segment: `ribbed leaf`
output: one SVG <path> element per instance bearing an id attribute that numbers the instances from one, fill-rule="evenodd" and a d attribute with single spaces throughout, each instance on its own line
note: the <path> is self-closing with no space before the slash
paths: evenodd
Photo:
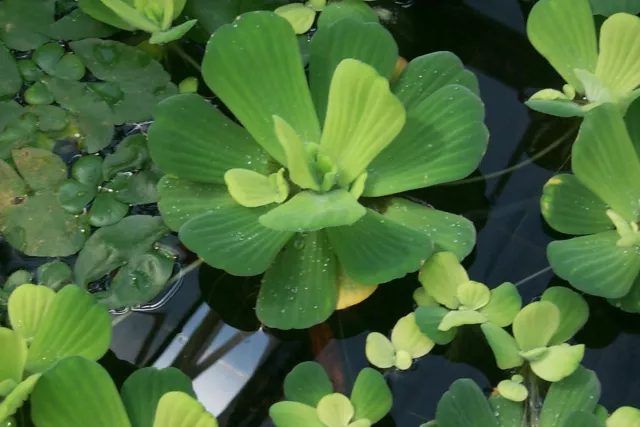
<path id="1" fill-rule="evenodd" d="M 14 58 L 12 54 L 4 45 L 0 45 L 0 72 L 3 76 L 2 82 L 0 84 L 0 98 L 12 97 L 19 91 L 22 85 L 22 79 Z"/>
<path id="2" fill-rule="evenodd" d="M 590 0 L 591 8 L 594 15 L 610 16 L 616 13 L 624 12 L 635 15 L 640 13 L 640 0 Z"/>
<path id="3" fill-rule="evenodd" d="M 301 426 L 310 427 L 326 427 L 324 423 L 320 421 L 315 407 L 308 406 L 308 405 L 296 402 L 278 402 L 270 407 L 269 414 L 276 427 L 297 427 Z"/>
<path id="4" fill-rule="evenodd" d="M 458 287 L 463 283 L 467 282 L 469 278 L 466 271 L 454 254 L 449 252 L 441 252 L 433 255 L 424 265 L 420 270 L 419 276 L 419 280 L 429 295 L 433 297 L 436 301 L 450 309 L 457 309 L 459 305 L 457 294 Z"/>
<path id="5" fill-rule="evenodd" d="M 196 397 L 190 379 L 178 369 L 174 368 L 159 369 L 148 367 L 135 371 L 124 383 L 121 390 L 121 397 L 129 417 L 135 427 L 152 427 L 160 399 L 167 393 L 179 391 L 185 393 L 194 398 Z"/>
<path id="6" fill-rule="evenodd" d="M 30 343 L 38 331 L 42 323 L 44 316 L 53 300 L 56 295 L 54 291 L 45 286 L 39 286 L 31 284 L 23 284 L 11 293 L 8 303 L 8 307 L 9 317 L 13 330 L 19 334 L 25 341 Z"/>
<path id="7" fill-rule="evenodd" d="M 301 329 L 310 327 L 327 319 L 335 311 L 337 296 L 337 264 L 325 233 L 321 231 L 295 235 L 264 275 L 258 298 L 256 310 L 258 317 L 265 325 L 281 329 Z"/>
<path id="8" fill-rule="evenodd" d="M 427 233 L 434 243 L 436 252 L 453 252 L 459 260 L 463 259 L 474 249 L 476 238 L 476 231 L 472 222 L 461 216 L 423 206 L 403 198 L 392 198 L 383 213 L 385 217 L 417 230 Z"/>
<path id="9" fill-rule="evenodd" d="M 634 282 L 630 290 L 624 297 L 617 299 L 610 299 L 609 302 L 613 305 L 619 308 L 624 311 L 632 313 L 640 313 L 640 276 L 638 276 Z"/>
<path id="10" fill-rule="evenodd" d="M 519 349 L 515 340 L 508 332 L 496 325 L 490 322 L 488 322 L 481 325 L 481 329 L 491 348 L 499 368 L 505 370 L 520 366 L 524 363 L 524 359 L 519 354 Z"/>
<path id="11" fill-rule="evenodd" d="M 7 380 L 11 380 L 16 384 L 22 380 L 24 368 L 27 356 L 27 348 L 26 344 L 18 333 L 10 329 L 0 327 L 0 343 L 3 350 L 0 354 L 0 383 Z"/>
<path id="12" fill-rule="evenodd" d="M 379 368 L 384 369 L 394 366 L 396 358 L 396 352 L 392 343 L 387 337 L 377 332 L 367 334 L 365 349 L 365 354 L 369 363 Z"/>
<path id="13" fill-rule="evenodd" d="M 78 4 L 82 11 L 97 20 L 118 28 L 129 31 L 133 31 L 135 28 L 125 21 L 112 10 L 99 0 L 79 0 Z M 133 0 L 126 0 L 129 4 L 133 5 Z"/>
<path id="14" fill-rule="evenodd" d="M 132 427 L 115 385 L 106 370 L 96 363 L 81 357 L 74 357 L 62 359 L 54 367 L 43 374 L 33 392 L 31 400 L 31 415 L 34 422 L 38 427 Z"/>
<path id="15" fill-rule="evenodd" d="M 491 296 L 488 304 L 479 310 L 480 312 L 488 316 L 489 321 L 501 327 L 505 327 L 511 324 L 522 307 L 522 298 L 516 287 L 512 283 L 506 282 L 491 290 Z"/>
<path id="16" fill-rule="evenodd" d="M 267 176 L 251 170 L 245 169 L 232 169 L 227 171 L 224 176 L 228 191 L 232 198 L 238 203 L 243 206 L 251 208 L 284 202 L 288 196 L 289 191 L 289 187 L 288 183 L 284 177 L 285 168 L 281 168 L 279 172 Z"/>
<path id="17" fill-rule="evenodd" d="M 601 389 L 599 380 L 594 372 L 578 366 L 576 371 L 568 377 L 551 385 L 544 401 L 540 415 L 540 427 L 562 427 L 567 417 L 573 412 L 578 411 L 593 412 L 600 397 Z"/>
<path id="18" fill-rule="evenodd" d="M 570 375 L 577 369 L 584 355 L 584 345 L 579 345 L 571 346 L 567 344 L 556 345 L 549 347 L 547 352 L 541 357 L 535 360 L 530 361 L 530 365 L 533 372 L 539 377 L 550 382 L 557 382 Z"/>
<path id="19" fill-rule="evenodd" d="M 578 104 L 570 100 L 557 100 L 535 99 L 530 99 L 524 103 L 530 108 L 535 111 L 559 117 L 581 117 L 585 115 L 585 110 Z"/>
<path id="20" fill-rule="evenodd" d="M 371 368 L 364 368 L 358 375 L 354 384 L 350 398 L 355 410 L 353 421 L 363 419 L 367 419 L 373 424 L 381 420 L 390 410 L 392 406 L 392 394 L 382 374 Z"/>
<path id="21" fill-rule="evenodd" d="M 453 310 L 446 314 L 437 328 L 442 331 L 447 331 L 460 326 L 465 325 L 481 324 L 489 320 L 485 314 L 479 312 L 468 310 Z"/>
<path id="22" fill-rule="evenodd" d="M 326 119 L 318 152 L 331 158 L 338 168 L 338 180 L 341 186 L 347 186 L 363 173 L 372 160 L 394 140 L 405 124 L 405 111 L 402 105 L 390 91 L 388 81 L 377 73 L 375 68 L 355 59 L 344 59 L 336 68 L 332 78 L 329 93 Z"/>
<path id="23" fill-rule="evenodd" d="M 636 221 L 640 212 L 640 162 L 626 129 L 624 121 L 618 107 L 612 104 L 604 104 L 593 109 L 585 117 L 572 151 L 572 167 L 575 174 L 578 179 L 617 213 L 628 221 Z"/>
<path id="24" fill-rule="evenodd" d="M 601 80 L 605 88 L 617 95 L 623 95 L 635 89 L 640 83 L 640 63 L 628 59 L 640 57 L 640 17 L 624 13 L 619 13 L 612 16 L 605 21 L 600 30 L 600 52 L 595 73 Z"/>
<path id="25" fill-rule="evenodd" d="M 561 287 L 553 287 L 546 290 L 543 294 L 541 300 L 553 303 L 559 309 L 560 315 L 560 323 L 557 331 L 552 338 L 549 344 L 554 345 L 560 344 L 565 342 L 572 338 L 585 324 L 589 316 L 589 308 L 585 300 L 577 293 L 567 288 Z"/>
<path id="26" fill-rule="evenodd" d="M 201 97 L 194 94 L 181 94 L 162 101 L 154 111 L 154 121 L 149 130 L 149 149 L 154 162 L 166 173 L 197 182 L 224 184 L 223 176 L 227 170 L 235 168 L 249 169 L 261 173 L 267 173 L 269 156 L 253 139 L 247 131 L 225 116 Z"/>
<path id="27" fill-rule="evenodd" d="M 594 414 L 585 412 L 572 412 L 567 418 L 562 427 L 605 427 L 605 424 L 600 420 Z"/>
<path id="28" fill-rule="evenodd" d="M 374 10 L 363 0 L 344 0 L 339 2 L 332 2 L 326 7 L 320 15 L 317 26 L 321 29 L 325 27 L 331 26 L 342 20 L 366 22 L 379 22 L 378 16 Z"/>
<path id="29" fill-rule="evenodd" d="M 26 370 L 33 373 L 44 371 L 57 361 L 66 357 L 76 355 L 85 357 L 91 360 L 97 360 L 105 354 L 109 347 L 111 339 L 111 321 L 107 310 L 96 302 L 95 298 L 90 294 L 76 286 L 65 286 L 56 295 L 43 318 L 29 349 Z"/>
<path id="30" fill-rule="evenodd" d="M 560 309 L 550 302 L 546 301 L 536 301 L 525 306 L 516 316 L 513 322 L 513 335 L 521 351 L 526 352 L 530 350 L 546 347 L 558 330 L 560 323 Z"/>
<path id="31" fill-rule="evenodd" d="M 316 173 L 315 166 L 312 166 L 312 157 L 295 130 L 285 121 L 277 116 L 273 116 L 275 132 L 281 145 L 285 152 L 286 162 L 290 180 L 301 188 L 306 189 L 320 190 L 320 184 Z"/>
<path id="32" fill-rule="evenodd" d="M 566 174 L 561 174 L 553 177 L 544 186 L 541 201 L 541 207 L 542 215 L 550 226 L 556 230 L 568 234 L 593 234 L 611 229 L 613 225 L 610 219 L 606 214 L 607 206 L 602 200 L 580 182 L 574 175 Z"/>
<path id="33" fill-rule="evenodd" d="M 398 320 L 392 331 L 391 337 L 391 341 L 396 351 L 405 351 L 410 354 L 413 359 L 419 358 L 425 356 L 434 347 L 435 343 L 421 332 L 416 322 L 416 316 L 413 312 Z"/>
<path id="34" fill-rule="evenodd" d="M 180 228 L 180 239 L 189 249 L 195 252 L 210 265 L 224 270 L 231 274 L 243 276 L 250 276 L 263 273 L 273 261 L 278 253 L 293 236 L 294 232 L 284 232 L 268 229 L 260 224 L 258 218 L 267 211 L 270 207 L 248 208 L 233 203 L 191 219 Z"/>
<path id="35" fill-rule="evenodd" d="M 16 413 L 17 411 L 29 397 L 37 383 L 41 375 L 42 374 L 35 374 L 30 376 L 16 386 L 0 403 L 0 420 L 4 420 L 8 417 Z M 7 427 L 13 427 L 10 423 Z"/>
<path id="36" fill-rule="evenodd" d="M 522 427 L 524 425 L 524 409 L 522 403 L 510 401 L 497 394 L 493 394 L 488 400 L 499 423 L 500 427 Z"/>
<path id="37" fill-rule="evenodd" d="M 296 34 L 303 34 L 310 30 L 315 19 L 316 12 L 311 8 L 302 3 L 291 3 L 277 8 L 275 12 L 289 21 L 293 27 Z"/>
<path id="38" fill-rule="evenodd" d="M 474 381 L 469 379 L 461 379 L 454 382 L 446 393 L 442 397 L 438 403 L 436 411 L 436 419 L 439 427 L 500 427 L 497 420 L 493 415 L 493 411 L 482 391 Z"/>
<path id="39" fill-rule="evenodd" d="M 583 94 L 583 87 L 574 74 L 574 69 L 583 69 L 591 72 L 595 71 L 598 52 L 595 27 L 590 7 L 589 0 L 542 0 L 537 3 L 531 11 L 527 23 L 527 32 L 529 39 L 533 45 L 550 63 L 565 80 L 579 92 Z"/>
<path id="40" fill-rule="evenodd" d="M 295 32 L 289 22 L 274 13 L 261 11 L 244 14 L 232 24 L 225 25 L 215 32 L 209 41 L 203 63 L 203 76 L 208 85 L 267 152 L 282 164 L 285 164 L 284 151 L 279 143 L 270 117 L 278 115 L 295 129 L 303 141 L 320 142 L 320 129 L 307 84 Z"/>
<path id="41" fill-rule="evenodd" d="M 348 276 L 354 280 L 365 285 L 374 285 L 387 282 L 417 270 L 431 254 L 433 245 L 428 235 L 405 226 L 397 222 L 387 219 L 383 216 L 369 209 L 366 215 L 357 222 L 350 226 L 328 228 L 327 233 L 332 246 Z"/>
<path id="42" fill-rule="evenodd" d="M 315 362 L 304 362 L 297 365 L 286 377 L 284 383 L 284 391 L 286 399 L 314 407 L 315 408 L 323 397 L 329 394 L 333 393 L 333 386 L 323 367 L 319 364 Z"/>
<path id="43" fill-rule="evenodd" d="M 449 312 L 448 310 L 440 306 L 429 306 L 427 307 L 419 307 L 416 311 L 416 322 L 422 333 L 439 345 L 446 345 L 454 339 L 458 329 L 452 329 L 445 331 L 439 329 L 442 320 Z"/>
<path id="44" fill-rule="evenodd" d="M 369 174 L 364 194 L 366 196 L 382 196 L 430 186 L 463 178 L 476 169 L 482 158 L 486 149 L 488 140 L 488 131 L 484 123 L 484 107 L 481 100 L 469 90 L 459 85 L 449 85 L 437 91 L 407 111 L 407 121 L 402 131 L 397 137 L 371 164 L 367 170 Z"/>
<path id="45" fill-rule="evenodd" d="M 324 397 L 319 403 L 317 409 L 318 416 L 325 426 L 332 427 L 342 427 L 348 425 L 354 414 L 354 410 L 353 406 L 347 397 L 339 393 L 334 393 Z"/>
<path id="46" fill-rule="evenodd" d="M 153 427 L 218 427 L 218 424 L 214 416 L 208 413 L 203 406 L 193 397 L 185 393 L 178 391 L 166 393 L 159 402 Z"/>
<path id="47" fill-rule="evenodd" d="M 588 294 L 610 298 L 620 298 L 628 293 L 640 270 L 640 260 L 634 247 L 617 247 L 616 244 L 620 237 L 616 231 L 610 231 L 588 236 L 584 236 L 562 241 L 557 241 L 550 243 L 547 249 L 547 256 L 555 273 L 576 288 Z"/>
<path id="48" fill-rule="evenodd" d="M 336 68 L 341 61 L 347 58 L 355 59 L 371 66 L 383 77 L 389 79 L 393 73 L 398 55 L 398 49 L 392 35 L 382 26 L 376 23 L 368 23 L 350 19 L 346 19 L 329 26 L 321 26 L 314 35 L 310 44 L 309 79 L 312 97 L 321 123 L 324 123 L 326 114 L 329 94 L 329 88 Z M 336 5 L 329 5 L 330 9 Z M 321 14 L 324 16 L 326 10 Z"/>
<path id="49" fill-rule="evenodd" d="M 630 137 L 634 145 L 637 155 L 640 156 L 640 99 L 637 99 L 630 105 L 626 113 L 625 118 L 625 123 Z"/>

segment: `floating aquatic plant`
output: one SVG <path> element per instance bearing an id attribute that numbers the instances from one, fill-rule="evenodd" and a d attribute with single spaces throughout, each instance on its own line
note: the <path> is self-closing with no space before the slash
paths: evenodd
<path id="1" fill-rule="evenodd" d="M 633 103 L 627 114 L 628 131 L 620 111 L 613 105 L 609 104 L 595 108 L 586 115 L 573 149 L 571 161 L 574 174 L 561 174 L 550 179 L 545 186 L 541 202 L 542 214 L 550 226 L 559 232 L 580 236 L 571 239 L 551 242 L 547 249 L 547 256 L 555 273 L 583 292 L 607 298 L 613 304 L 628 312 L 640 312 L 640 285 L 638 281 L 640 270 L 640 233 L 637 225 L 640 218 L 640 162 L 637 151 L 640 143 L 640 129 L 637 124 L 640 117 L 640 101 Z"/>
<path id="2" fill-rule="evenodd" d="M 287 401 L 279 402 L 271 406 L 269 413 L 276 427 L 297 427 L 301 426 L 316 427 L 369 427 L 379 421 L 390 411 L 392 404 L 392 396 L 384 378 L 380 373 L 370 368 L 363 369 L 358 375 L 349 398 L 342 394 L 334 392 L 333 386 L 324 369 L 318 364 L 314 362 L 303 362 L 294 368 L 285 379 L 284 390 Z"/>
<path id="3" fill-rule="evenodd" d="M 272 12 L 252 12 L 219 29 L 210 39 L 202 67 L 205 81 L 244 126 L 240 127 L 198 96 L 184 93 L 159 104 L 149 134 L 151 157 L 167 175 L 159 182 L 160 210 L 168 226 L 179 233 L 182 242 L 209 264 L 235 275 L 250 276 L 264 273 L 256 310 L 263 324 L 284 329 L 308 327 L 327 319 L 339 304 L 337 298 L 344 279 L 361 286 L 375 286 L 417 270 L 434 250 L 450 250 L 462 259 L 472 250 L 476 232 L 468 220 L 399 198 L 372 199 L 463 178 L 475 169 L 485 152 L 488 134 L 483 122 L 484 108 L 477 94 L 477 81 L 452 53 L 440 52 L 414 59 L 391 88 L 388 81 L 398 60 L 397 47 L 390 34 L 379 24 L 346 19 L 318 29 L 310 45 L 310 87 L 306 80 L 295 32 L 287 21 Z"/>
<path id="4" fill-rule="evenodd" d="M 596 28 L 589 0 L 541 0 L 534 5 L 527 22 L 527 33 L 532 44 L 549 62 L 564 79 L 567 83 L 561 91 L 553 89 L 545 89 L 533 95 L 526 104 L 532 109 L 557 116 L 582 116 L 588 111 L 598 105 L 605 103 L 615 103 L 624 112 L 630 103 L 640 95 L 640 62 L 627 59 L 640 57 L 640 17 L 625 13 L 617 13 L 609 17 L 603 24 L 599 32 L 599 47 L 596 37 Z"/>
<path id="5" fill-rule="evenodd" d="M 275 12 L 289 21 L 293 27 L 296 34 L 303 34 L 309 31 L 315 21 L 316 16 L 320 14 L 318 26 L 328 25 L 347 16 L 355 17 L 368 22 L 378 22 L 378 17 L 376 12 L 369 7 L 365 2 L 370 0 L 347 0 L 332 2 L 327 6 L 327 0 L 308 0 L 303 3 L 294 2 L 277 8 Z"/>

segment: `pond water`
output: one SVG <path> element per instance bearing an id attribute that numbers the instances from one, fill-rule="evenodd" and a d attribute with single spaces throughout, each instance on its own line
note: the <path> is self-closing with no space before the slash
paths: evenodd
<path id="1" fill-rule="evenodd" d="M 525 32 L 526 16 L 533 2 L 511 0 L 416 0 L 412 5 L 407 1 L 387 4 L 396 14 L 390 26 L 406 59 L 443 49 L 454 52 L 478 77 L 491 137 L 488 150 L 479 170 L 463 181 L 406 194 L 441 209 L 460 214 L 473 221 L 478 231 L 477 247 L 464 263 L 473 279 L 494 287 L 508 280 L 518 285 L 525 303 L 535 300 L 548 286 L 568 286 L 550 271 L 545 254 L 546 245 L 553 239 L 564 238 L 547 227 L 540 214 L 539 201 L 543 184 L 556 172 L 569 170 L 569 153 L 579 125 L 575 120 L 550 117 L 530 111 L 522 101 L 538 88 L 561 87 L 562 81 L 528 42 Z M 101 362 L 120 383 L 138 366 L 177 366 L 193 378 L 200 400 L 221 419 L 221 424 L 235 427 L 270 426 L 268 406 L 281 399 L 284 376 L 299 362 L 315 359 L 325 366 L 338 388 L 349 391 L 358 371 L 368 365 L 364 353 L 366 335 L 373 330 L 388 334 L 398 318 L 413 310 L 412 291 L 419 285 L 415 275 L 381 286 L 370 299 L 355 307 L 335 313 L 328 322 L 305 331 L 284 332 L 260 329 L 253 310 L 257 289 L 256 279 L 234 278 L 209 267 L 193 265 L 197 260 L 193 254 L 183 253 L 182 267 L 190 270 L 179 282 L 178 292 L 157 310 L 152 307 L 117 318 L 112 349 Z M 507 375 L 497 369 L 492 355 L 479 331 L 469 328 L 449 346 L 439 347 L 415 364 L 409 373 L 387 373 L 395 397 L 392 413 L 377 425 L 385 426 L 414 427 L 433 418 L 438 400 L 456 378 L 471 377 L 487 390 Z M 625 315 L 600 299 L 587 297 L 591 312 L 588 324 L 575 338 L 587 347 L 583 365 L 597 372 L 603 387 L 601 403 L 611 410 L 624 405 L 640 405 L 640 315 Z M 43 260 L 25 258 L 0 243 L 0 276 L 22 267 L 33 267 Z"/>

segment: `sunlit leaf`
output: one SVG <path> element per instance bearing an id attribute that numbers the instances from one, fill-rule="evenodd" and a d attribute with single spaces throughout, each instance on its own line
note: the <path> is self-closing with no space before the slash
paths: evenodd
<path id="1" fill-rule="evenodd" d="M 628 406 L 624 406 L 626 407 L 621 407 L 612 413 L 610 417 L 606 422 L 607 427 L 633 427 L 640 423 L 640 410 Z"/>
<path id="2" fill-rule="evenodd" d="M 422 357 L 429 353 L 436 343 L 423 334 L 420 330 L 416 322 L 416 316 L 413 312 L 398 320 L 392 331 L 391 337 L 391 341 L 396 351 L 405 351 L 414 359 Z"/>
<path id="3" fill-rule="evenodd" d="M 121 17 L 99 0 L 79 0 L 78 4 L 82 11 L 99 21 L 101 21 L 118 28 L 129 31 L 133 31 L 134 27 L 122 19 Z M 130 4 L 134 4 L 132 0 Z"/>
<path id="4" fill-rule="evenodd" d="M 288 183 L 284 177 L 284 168 L 277 173 L 267 176 L 248 169 L 230 169 L 225 173 L 224 178 L 229 193 L 236 202 L 243 206 L 251 208 L 263 206 L 275 203 L 281 203 L 285 201 L 288 196 L 289 191 L 289 187 Z"/>
<path id="5" fill-rule="evenodd" d="M 181 391 L 173 391 L 161 396 L 158 406 L 153 427 L 189 427 L 193 426 L 200 427 L 218 427 L 218 423 L 214 416 L 207 412 L 201 403 L 200 403 L 193 397 Z"/>
<path id="6" fill-rule="evenodd" d="M 626 13 L 617 13 L 607 19 L 600 29 L 600 50 L 595 73 L 602 81 L 604 86 L 616 95 L 622 95 L 635 89 L 640 83 L 640 66 L 634 61 L 630 61 L 626 59 L 640 56 L 640 18 Z"/>
<path id="7" fill-rule="evenodd" d="M 392 343 L 387 337 L 378 332 L 368 333 L 366 340 L 365 353 L 368 361 L 373 365 L 379 368 L 385 369 L 394 366 L 396 358 L 395 355 L 396 352 Z"/>
<path id="8" fill-rule="evenodd" d="M 519 354 L 519 349 L 515 340 L 508 332 L 496 325 L 490 322 L 481 324 L 481 329 L 491 348 L 499 368 L 505 370 L 520 366 L 524 363 L 524 359 Z"/>
<path id="9" fill-rule="evenodd" d="M 318 405 L 317 410 L 320 419 L 327 427 L 339 427 L 346 426 L 353 417 L 354 413 L 354 407 L 346 396 L 338 393 L 333 393 L 322 398 Z"/>
<path id="10" fill-rule="evenodd" d="M 358 375 L 355 381 L 351 395 L 350 400 L 355 410 L 353 420 L 367 419 L 373 424 L 381 420 L 390 410 L 392 406 L 392 394 L 383 376 L 378 372 L 371 368 L 364 368 Z"/>
<path id="11" fill-rule="evenodd" d="M 9 416 L 14 415 L 17 411 L 29 397 L 37 383 L 40 377 L 40 374 L 35 374 L 28 377 L 17 385 L 0 403 L 0 420 L 4 420 Z"/>
<path id="12" fill-rule="evenodd" d="M 44 317 L 56 294 L 54 291 L 47 287 L 30 284 L 24 284 L 11 293 L 8 304 L 8 309 L 9 317 L 13 330 L 19 334 L 26 342 L 30 343 L 36 335 L 42 323 Z M 1 374 L 0 378 L 4 378 Z"/>
<path id="13" fill-rule="evenodd" d="M 0 383 L 11 379 L 15 385 L 22 380 L 27 354 L 27 347 L 21 336 L 16 332 L 10 329 L 0 327 L 0 340 L 3 350 L 0 354 Z"/>
<path id="14" fill-rule="evenodd" d="M 523 384 L 515 382 L 511 380 L 502 380 L 497 387 L 499 394 L 512 401 L 517 402 L 521 402 L 527 399 L 529 393 L 527 389 Z"/>
<path id="15" fill-rule="evenodd" d="M 505 327 L 511 324 L 522 307 L 522 298 L 516 287 L 512 283 L 506 282 L 491 290 L 491 296 L 488 304 L 479 310 L 487 316 L 489 321 L 501 327 Z"/>
<path id="16" fill-rule="evenodd" d="M 516 316 L 513 322 L 513 335 L 521 351 L 527 351 L 547 346 L 555 334 L 558 330 L 560 323 L 560 309 L 550 302 L 544 301 L 536 301 L 524 307 Z"/>
<path id="17" fill-rule="evenodd" d="M 457 289 L 463 283 L 467 282 L 469 278 L 466 271 L 454 254 L 449 252 L 441 252 L 433 255 L 424 265 L 420 270 L 419 280 L 429 295 L 433 297 L 436 301 L 450 309 L 454 309 L 458 308 L 459 302 L 457 296 Z"/>
<path id="18" fill-rule="evenodd" d="M 270 407 L 269 414 L 274 423 L 278 427 L 296 427 L 300 426 L 317 427 L 326 427 L 324 423 L 320 421 L 316 408 L 297 402 L 285 402 L 276 403 Z"/>
<path id="19" fill-rule="evenodd" d="M 303 362 L 296 366 L 286 377 L 284 383 L 284 392 L 287 399 L 307 405 L 315 408 L 323 397 L 329 394 L 333 393 L 333 386 L 323 367 L 315 362 Z"/>
<path id="20" fill-rule="evenodd" d="M 378 288 L 376 285 L 368 285 L 370 286 L 363 285 L 350 279 L 344 271 L 344 269 L 341 265 L 339 268 L 337 282 L 338 292 L 336 310 L 341 310 L 358 304 L 370 297 Z"/>
<path id="21" fill-rule="evenodd" d="M 296 34 L 303 34 L 310 30 L 315 19 L 316 11 L 302 3 L 291 3 L 282 6 L 275 9 L 275 13 L 286 19 L 290 22 Z"/>
<path id="22" fill-rule="evenodd" d="M 541 300 L 551 302 L 559 309 L 560 315 L 560 323 L 557 331 L 552 338 L 549 344 L 554 345 L 562 344 L 570 339 L 583 327 L 587 320 L 589 315 L 589 308 L 585 300 L 577 293 L 567 288 L 561 287 L 553 287 L 546 290 L 543 294 Z"/>
<path id="23" fill-rule="evenodd" d="M 196 24 L 198 20 L 189 20 L 177 25 L 172 27 L 168 30 L 153 33 L 148 42 L 153 45 L 158 44 L 165 44 L 170 42 L 175 41 L 181 38 L 191 30 Z"/>
<path id="24" fill-rule="evenodd" d="M 547 353 L 539 359 L 530 361 L 531 368 L 535 374 L 546 381 L 555 382 L 560 380 L 572 374 L 577 368 L 582 360 L 584 353 L 584 345 L 579 345 L 571 346 L 567 344 L 556 345 L 549 347 Z"/>
<path id="25" fill-rule="evenodd" d="M 487 321 L 488 318 L 485 314 L 475 311 L 452 310 L 446 314 L 437 328 L 442 331 L 447 331 L 460 326 L 465 325 L 481 324 Z"/>
<path id="26" fill-rule="evenodd" d="M 477 310 L 487 305 L 491 297 L 491 292 L 487 286 L 481 283 L 473 281 L 466 281 L 459 285 L 457 289 L 457 298 L 460 304 L 460 310 Z"/>

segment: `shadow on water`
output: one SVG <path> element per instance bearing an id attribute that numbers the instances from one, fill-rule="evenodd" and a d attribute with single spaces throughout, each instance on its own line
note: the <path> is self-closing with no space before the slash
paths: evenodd
<path id="1" fill-rule="evenodd" d="M 494 287 L 508 280 L 518 285 L 526 304 L 538 297 L 549 286 L 568 286 L 550 272 L 544 251 L 549 241 L 562 237 L 548 228 L 540 216 L 539 201 L 543 184 L 556 172 L 570 170 L 569 153 L 579 122 L 540 115 L 527 109 L 522 102 L 535 89 L 561 86 L 562 80 L 528 42 L 525 32 L 526 17 L 532 2 L 513 0 L 418 0 L 410 7 L 389 6 L 396 12 L 389 25 L 407 59 L 438 50 L 452 50 L 478 77 L 491 137 L 488 150 L 478 171 L 460 182 L 412 192 L 406 195 L 443 210 L 461 214 L 473 221 L 478 230 L 477 248 L 465 262 L 472 278 Z M 188 274 L 179 293 L 157 312 L 132 314 L 115 327 L 113 350 L 102 360 L 120 384 L 136 366 L 178 366 L 193 376 L 200 399 L 213 411 L 221 415 L 221 424 L 235 427 L 270 426 L 268 406 L 281 399 L 284 376 L 299 362 L 315 359 L 324 365 L 339 390 L 349 391 L 358 372 L 367 365 L 363 349 L 368 331 L 389 332 L 397 319 L 413 310 L 412 291 L 419 285 L 415 274 L 381 286 L 370 299 L 358 306 L 334 314 L 327 322 L 305 331 L 274 331 L 261 329 L 254 310 L 258 287 L 256 278 L 237 278 L 204 265 Z M 437 348 L 406 373 L 392 372 L 386 374 L 395 397 L 392 413 L 377 425 L 386 426 L 413 427 L 432 418 L 439 398 L 456 378 L 471 377 L 487 390 L 505 376 L 496 366 L 486 343 L 477 328 L 467 328 L 448 346 Z M 589 322 L 575 339 L 587 346 L 584 364 L 598 373 L 603 386 L 602 403 L 611 410 L 623 405 L 638 405 L 640 395 L 640 317 L 622 313 L 601 299 L 586 297 L 592 313 Z M 33 259 L 24 258 L 0 244 L 1 275 L 19 268 L 36 265 Z"/>

